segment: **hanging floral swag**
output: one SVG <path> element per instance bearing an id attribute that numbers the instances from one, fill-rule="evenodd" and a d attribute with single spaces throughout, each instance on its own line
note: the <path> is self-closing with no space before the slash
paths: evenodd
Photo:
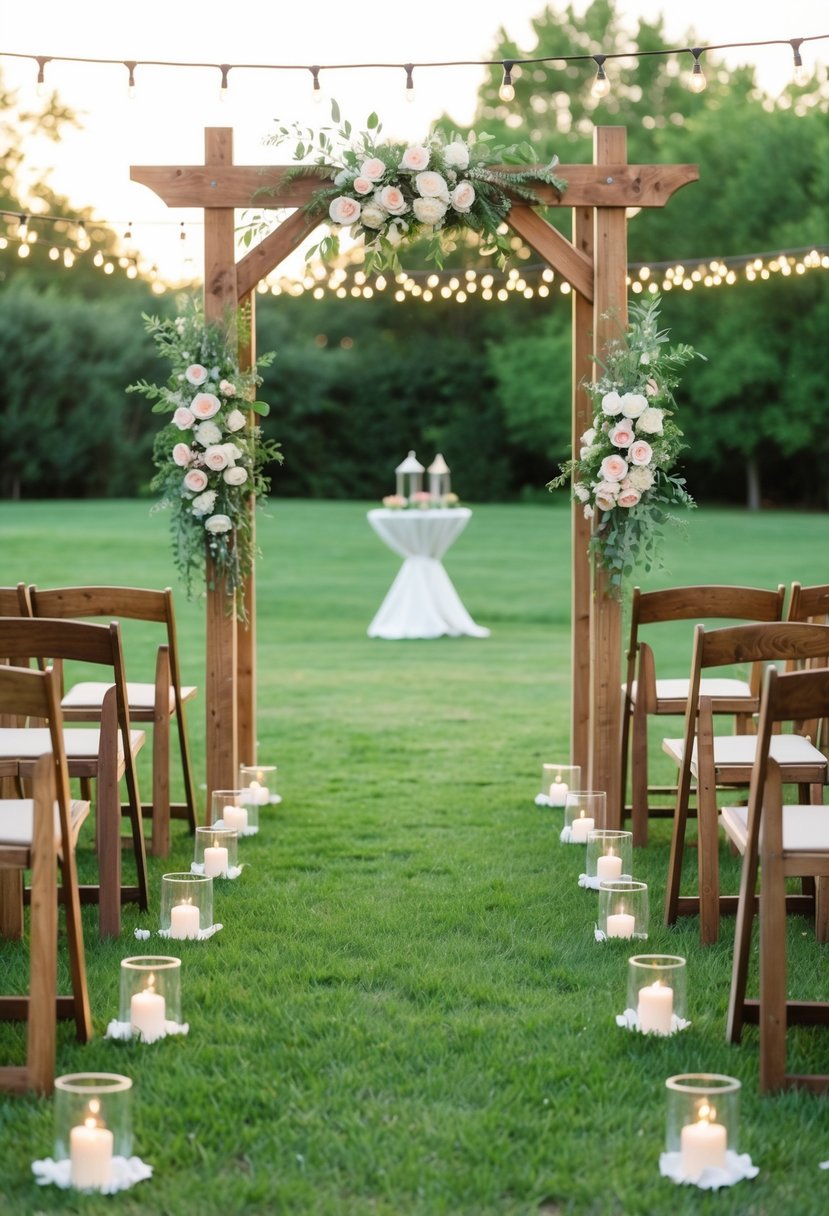
<path id="1" fill-rule="evenodd" d="M 339 233 L 344 229 L 365 242 L 365 273 L 383 270 L 400 271 L 399 247 L 423 239 L 428 241 L 427 259 L 442 268 L 444 253 L 468 232 L 479 234 L 482 254 L 493 255 L 502 269 L 513 253 L 508 236 L 500 230 L 514 200 L 537 204 L 541 201 L 528 183 L 541 181 L 553 186 L 561 196 L 567 184 L 555 174 L 556 156 L 547 167 L 538 167 L 538 156 L 530 144 L 497 145 L 488 133 L 453 134 L 448 140 L 441 132 L 433 132 L 421 143 L 379 142 L 382 127 L 375 112 L 366 121 L 367 130 L 355 134 L 349 121 L 343 121 L 337 130 L 281 126 L 267 142 L 276 146 L 295 139 L 294 160 L 313 162 L 289 174 L 293 178 L 314 172 L 333 181 L 316 192 L 305 209 L 311 216 L 330 221 L 332 232 L 305 252 L 307 261 L 316 256 L 327 262 L 339 255 Z M 268 226 L 259 218 L 243 235 L 248 243 Z M 339 107 L 332 101 L 332 122 L 340 123 Z"/>
<path id="2" fill-rule="evenodd" d="M 660 296 L 630 303 L 628 326 L 608 342 L 597 379 L 583 384 L 596 407 L 592 425 L 582 436 L 579 456 L 561 465 L 561 474 L 547 484 L 550 490 L 572 483 L 573 499 L 583 505 L 585 517 L 595 520 L 589 550 L 610 575 L 610 592 L 619 595 L 623 580 L 637 569 L 647 571 L 660 563 L 660 544 L 664 526 L 681 523 L 670 508 L 696 506 L 682 478 L 672 473 L 679 451 L 687 446 L 674 418 L 675 404 L 672 390 L 679 384 L 678 370 L 696 357 L 705 359 L 689 345 L 670 346 L 668 330 L 659 330 Z"/>
<path id="3" fill-rule="evenodd" d="M 271 486 L 263 470 L 269 462 L 283 460 L 277 443 L 264 438 L 260 427 L 249 419 L 249 412 L 265 417 L 270 406 L 253 398 L 262 380 L 256 369 L 241 370 L 237 354 L 238 343 L 246 341 L 249 330 L 249 313 L 240 309 L 231 325 L 206 324 L 200 303 L 183 296 L 176 317 L 164 319 L 142 314 L 147 332 L 153 336 L 159 355 L 170 363 L 170 376 L 165 386 L 142 381 L 127 387 L 153 401 L 153 413 L 172 415 L 155 439 L 153 457 L 157 471 L 150 485 L 162 495 L 155 509 L 170 509 L 174 564 L 185 582 L 189 598 L 203 590 L 207 552 L 238 616 L 244 618 L 243 598 L 237 594 L 253 567 L 256 554 L 250 496 L 261 502 Z M 258 358 L 258 367 L 269 366 L 275 355 L 267 354 Z"/>

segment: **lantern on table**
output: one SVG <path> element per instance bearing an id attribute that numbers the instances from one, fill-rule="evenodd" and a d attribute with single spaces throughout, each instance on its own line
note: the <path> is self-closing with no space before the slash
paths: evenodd
<path id="1" fill-rule="evenodd" d="M 410 450 L 406 459 L 395 468 L 396 480 L 396 495 L 405 498 L 410 501 L 414 500 L 414 496 L 422 492 L 422 487 L 424 467 L 417 459 L 414 451 Z"/>
<path id="2" fill-rule="evenodd" d="M 443 505 L 451 491 L 450 480 L 450 470 L 442 454 L 438 453 L 427 470 L 429 477 L 429 492 L 433 501 L 437 505 Z"/>

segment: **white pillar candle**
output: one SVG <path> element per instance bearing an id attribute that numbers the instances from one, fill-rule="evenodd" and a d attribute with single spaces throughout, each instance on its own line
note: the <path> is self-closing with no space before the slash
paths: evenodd
<path id="1" fill-rule="evenodd" d="M 638 999 L 637 1012 L 640 1030 L 644 1033 L 654 1032 L 666 1035 L 671 1033 L 673 1010 L 673 988 L 657 980 L 654 984 L 640 987 Z"/>
<path id="2" fill-rule="evenodd" d="M 549 791 L 549 800 L 551 806 L 564 806 L 569 789 L 568 785 L 562 781 L 559 774 L 550 786 Z"/>
<path id="3" fill-rule="evenodd" d="M 624 913 L 615 913 L 607 916 L 607 924 L 606 931 L 607 937 L 630 938 L 633 936 L 635 925 L 635 918 L 633 915 Z"/>
<path id="4" fill-rule="evenodd" d="M 204 853 L 204 876 L 213 877 L 226 876 L 228 867 L 228 851 L 226 847 L 222 846 L 206 847 Z"/>
<path id="5" fill-rule="evenodd" d="M 571 825 L 571 841 L 578 843 L 586 843 L 588 834 L 594 827 L 594 819 L 591 817 L 584 817 L 583 811 L 578 818 L 574 819 Z"/>
<path id="6" fill-rule="evenodd" d="M 83 1124 L 78 1125 L 70 1130 L 70 1178 L 73 1187 L 80 1189 L 100 1189 L 107 1185 L 111 1179 L 114 1135 L 108 1128 L 97 1126 L 93 1118 L 87 1118 Z"/>
<path id="7" fill-rule="evenodd" d="M 162 1036 L 165 1032 L 166 1018 L 166 1004 L 163 996 L 155 992 L 154 985 L 152 979 L 145 989 L 132 995 L 130 1005 L 130 1022 L 133 1030 L 142 1034 L 145 1040 L 149 1041 Z"/>
<path id="8" fill-rule="evenodd" d="M 171 917 L 170 936 L 175 939 L 197 938 L 200 928 L 200 917 L 199 908 L 191 903 L 183 902 L 171 907 Z"/>
<path id="9" fill-rule="evenodd" d="M 597 858 L 596 869 L 596 875 L 601 880 L 612 880 L 617 879 L 621 876 L 622 868 L 622 860 L 620 856 L 611 851 L 606 854 L 601 855 Z"/>
<path id="10" fill-rule="evenodd" d="M 697 1180 L 705 1168 L 724 1168 L 726 1163 L 727 1133 L 724 1125 L 714 1122 L 715 1111 L 705 1105 L 700 1111 L 700 1117 L 697 1122 L 682 1127 L 680 1139 L 682 1173 L 688 1180 Z"/>
<path id="11" fill-rule="evenodd" d="M 224 806 L 222 815 L 225 826 L 241 832 L 245 830 L 248 826 L 248 813 L 246 808 L 232 805 Z"/>
<path id="12" fill-rule="evenodd" d="M 264 805 L 268 803 L 270 799 L 270 792 L 268 787 L 264 785 L 258 780 L 252 780 L 249 785 L 248 790 L 248 800 L 255 805 Z"/>

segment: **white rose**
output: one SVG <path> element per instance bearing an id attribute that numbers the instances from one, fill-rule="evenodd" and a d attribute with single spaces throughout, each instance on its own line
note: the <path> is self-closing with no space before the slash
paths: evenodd
<path id="1" fill-rule="evenodd" d="M 443 158 L 446 165 L 458 169 L 465 170 L 469 164 L 469 150 L 467 144 L 461 141 L 454 141 L 446 146 L 443 154 Z"/>
<path id="2" fill-rule="evenodd" d="M 583 509 L 584 518 L 589 520 L 593 518 L 594 514 L 594 510 L 592 505 L 586 504 Z"/>
<path id="3" fill-rule="evenodd" d="M 601 407 L 604 414 L 608 416 L 615 416 L 622 412 L 622 400 L 617 392 L 612 391 L 605 394 L 602 398 Z"/>
<path id="4" fill-rule="evenodd" d="M 215 490 L 207 490 L 199 495 L 191 502 L 191 510 L 194 515 L 200 516 L 208 514 L 213 510 L 217 494 Z"/>
<path id="5" fill-rule="evenodd" d="M 407 170 L 420 171 L 427 168 L 429 161 L 429 152 L 425 147 L 418 145 L 414 145 L 408 147 L 404 152 L 400 162 L 400 168 Z"/>
<path id="6" fill-rule="evenodd" d="M 628 463 L 618 454 L 614 453 L 604 458 L 601 464 L 599 472 L 604 482 L 619 482 L 628 474 Z"/>
<path id="7" fill-rule="evenodd" d="M 434 171 L 424 171 L 415 176 L 415 186 L 421 196 L 438 198 L 444 202 L 449 202 L 449 193 L 446 180 L 442 175 Z"/>
<path id="8" fill-rule="evenodd" d="M 208 376 L 208 372 L 206 368 L 199 364 L 192 364 L 185 369 L 185 379 L 193 386 L 199 386 L 207 380 Z"/>
<path id="9" fill-rule="evenodd" d="M 230 462 L 229 462 L 227 454 L 223 445 L 211 445 L 206 450 L 204 454 L 204 464 L 212 471 L 220 471 L 226 468 Z"/>
<path id="10" fill-rule="evenodd" d="M 375 157 L 364 160 L 360 167 L 360 175 L 373 182 L 381 180 L 386 171 L 386 164 L 379 158 Z"/>
<path id="11" fill-rule="evenodd" d="M 648 408 L 647 398 L 643 394 L 637 393 L 625 393 L 621 399 L 621 406 L 622 412 L 627 418 L 636 419 Z"/>
<path id="12" fill-rule="evenodd" d="M 188 467 L 194 457 L 191 448 L 186 443 L 179 443 L 173 446 L 172 454 L 172 458 L 175 464 L 184 468 Z"/>
<path id="13" fill-rule="evenodd" d="M 334 184 L 338 187 L 344 186 L 350 179 L 351 175 L 351 171 L 347 169 L 343 169 L 333 176 Z"/>
<path id="14" fill-rule="evenodd" d="M 217 514 L 209 517 L 205 522 L 205 528 L 208 532 L 216 534 L 221 533 L 226 533 L 232 530 L 233 525 L 230 517 L 224 514 Z"/>
<path id="15" fill-rule="evenodd" d="M 382 229 L 388 218 L 388 212 L 376 203 L 370 202 L 363 206 L 361 216 L 361 223 L 366 227 L 376 230 Z"/>
<path id="16" fill-rule="evenodd" d="M 582 503 L 589 501 L 590 494 L 588 488 L 582 483 L 576 483 L 574 487 L 574 496 Z"/>
<path id="17" fill-rule="evenodd" d="M 190 469 L 184 477 L 184 485 L 186 489 L 194 493 L 198 493 L 206 489 L 208 482 L 208 475 L 201 469 Z"/>
<path id="18" fill-rule="evenodd" d="M 468 213 L 474 204 L 476 197 L 476 193 L 474 187 L 470 181 L 461 181 L 453 190 L 451 194 L 451 203 L 454 209 L 460 213 Z"/>
<path id="19" fill-rule="evenodd" d="M 329 208 L 329 217 L 335 224 L 344 225 L 349 225 L 358 221 L 361 213 L 361 205 L 358 201 L 347 196 L 339 196 L 331 201 Z"/>
<path id="20" fill-rule="evenodd" d="M 234 466 L 224 470 L 222 475 L 225 483 L 235 486 L 239 486 L 245 483 L 248 478 L 248 474 L 245 468 L 241 466 Z"/>
<path id="21" fill-rule="evenodd" d="M 226 379 L 222 379 L 220 382 L 219 387 L 220 392 L 226 397 L 232 397 L 236 396 L 236 386 Z"/>
<path id="22" fill-rule="evenodd" d="M 402 241 L 403 237 L 401 231 L 395 223 L 391 223 L 388 228 L 386 234 L 386 238 L 392 246 L 397 246 Z"/>
<path id="23" fill-rule="evenodd" d="M 375 189 L 375 183 L 366 177 L 362 176 L 358 176 L 353 180 L 352 187 L 357 195 L 368 195 Z"/>
<path id="24" fill-rule="evenodd" d="M 649 407 L 641 414 L 636 422 L 636 431 L 641 433 L 660 435 L 663 430 L 663 410 L 653 407 Z"/>
<path id="25" fill-rule="evenodd" d="M 211 420 L 209 420 L 199 424 L 194 431 L 194 438 L 204 447 L 219 443 L 222 437 L 221 431 L 218 425 Z"/>
<path id="26" fill-rule="evenodd" d="M 193 399 L 190 405 L 191 411 L 197 419 L 206 420 L 213 417 L 221 409 L 221 403 L 218 398 L 213 393 L 203 392 L 199 392 Z"/>
<path id="27" fill-rule="evenodd" d="M 230 464 L 241 458 L 242 454 L 242 450 L 233 442 L 228 442 L 222 445 L 224 451 Z"/>
<path id="28" fill-rule="evenodd" d="M 591 427 L 582 434 L 581 439 L 582 444 L 588 447 L 592 445 L 596 438 L 596 431 L 595 427 Z"/>
<path id="29" fill-rule="evenodd" d="M 233 409 L 228 415 L 225 421 L 225 425 L 228 431 L 235 432 L 240 430 L 245 426 L 246 421 L 244 414 L 239 409 Z"/>
<path id="30" fill-rule="evenodd" d="M 645 466 L 649 464 L 653 456 L 653 451 L 650 445 L 644 440 L 638 439 L 630 447 L 628 451 L 629 459 L 634 465 Z"/>
<path id="31" fill-rule="evenodd" d="M 384 208 L 389 214 L 396 215 L 400 215 L 404 213 L 409 209 L 405 197 L 399 187 L 393 185 L 389 185 L 380 190 L 375 199 L 375 203 Z"/>
<path id="32" fill-rule="evenodd" d="M 190 410 L 184 407 L 179 407 L 174 412 L 172 421 L 177 428 L 181 430 L 186 430 L 193 427 L 195 420 L 194 416 Z"/>
<path id="33" fill-rule="evenodd" d="M 626 481 L 635 489 L 641 493 L 651 488 L 654 483 L 654 475 L 650 468 L 643 466 L 638 466 L 634 465 L 629 471 Z"/>
<path id="34" fill-rule="evenodd" d="M 445 216 L 447 208 L 438 198 L 416 198 L 413 203 L 413 210 L 416 217 L 422 224 L 433 225 L 439 224 Z"/>

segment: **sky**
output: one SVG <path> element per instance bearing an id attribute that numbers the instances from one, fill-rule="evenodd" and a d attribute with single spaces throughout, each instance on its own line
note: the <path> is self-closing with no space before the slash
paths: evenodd
<path id="1" fill-rule="evenodd" d="M 370 14 L 341 0 L 237 0 L 223 5 L 217 0 L 88 0 L 77 6 L 62 0 L 40 0 L 36 6 L 6 3 L 0 30 L 0 69 L 5 86 L 18 89 L 21 102 L 36 104 L 36 64 L 10 57 L 11 53 L 103 59 L 252 64 L 392 64 L 492 59 L 501 27 L 526 56 L 535 46 L 530 21 L 545 9 L 544 0 L 419 0 L 390 18 L 388 8 L 370 6 Z M 318 127 L 329 120 L 329 105 L 312 105 L 310 72 L 238 71 L 230 74 L 226 100 L 220 101 L 219 74 L 213 69 L 142 67 L 137 70 L 135 97 L 127 97 L 127 70 L 120 64 L 51 63 L 46 66 L 46 81 L 80 116 L 84 128 L 68 135 L 59 146 L 35 140 L 27 150 L 29 171 L 36 176 L 49 168 L 51 185 L 78 207 L 91 206 L 95 216 L 118 227 L 130 224 L 135 246 L 173 282 L 202 274 L 200 211 L 169 210 L 150 190 L 129 180 L 131 164 L 197 164 L 202 162 L 205 126 L 233 127 L 235 163 L 288 163 L 288 148 L 275 149 L 264 143 L 279 121 Z M 470 123 L 485 69 L 476 66 L 416 71 L 414 102 L 406 102 L 401 70 L 370 68 L 322 73 L 325 98 L 336 97 L 344 117 L 360 130 L 372 109 L 379 114 L 387 138 L 421 139 L 444 109 L 463 127 Z M 741 43 L 829 34 L 829 0 L 790 0 L 780 5 L 740 0 L 617 0 L 617 13 L 634 33 L 639 18 L 665 17 L 666 45 L 686 46 L 691 25 L 698 44 Z M 727 63 L 756 63 L 761 85 L 775 94 L 791 76 L 792 51 L 781 46 L 720 52 Z M 827 60 L 829 41 L 803 50 L 804 63 Z M 572 0 L 574 11 L 582 14 L 589 0 Z M 554 0 L 548 7 L 562 12 L 564 0 Z"/>

